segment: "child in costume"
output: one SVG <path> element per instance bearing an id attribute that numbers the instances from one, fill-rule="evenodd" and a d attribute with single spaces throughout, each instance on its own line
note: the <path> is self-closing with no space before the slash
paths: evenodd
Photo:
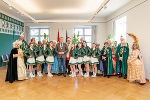
<path id="1" fill-rule="evenodd" d="M 77 63 L 79 71 L 78 77 L 79 76 L 83 76 L 83 72 L 81 66 L 83 63 L 83 54 L 84 50 L 83 50 L 81 42 L 79 42 L 77 46 L 77 50 L 76 53 L 78 58 L 77 59 Z"/>
<path id="2" fill-rule="evenodd" d="M 83 41 L 83 48 L 84 52 L 82 53 L 84 53 L 83 62 L 85 66 L 86 72 L 84 75 L 84 77 L 89 77 L 89 64 L 90 60 L 91 50 L 89 46 L 88 47 L 86 41 Z"/>
<path id="3" fill-rule="evenodd" d="M 27 57 L 27 63 L 29 66 L 30 77 L 32 78 L 35 77 L 35 73 L 33 76 L 33 65 L 35 65 L 35 54 L 33 46 L 33 45 L 32 41 L 29 45 L 29 47 L 24 53 L 25 57 Z"/>
<path id="4" fill-rule="evenodd" d="M 92 77 L 96 77 L 97 71 L 97 64 L 99 64 L 98 57 L 99 59 L 100 53 L 98 48 L 96 48 L 96 44 L 94 43 L 92 43 L 91 53 L 91 57 L 90 62 L 92 66 L 93 72 L 93 73 Z"/>
<path id="5" fill-rule="evenodd" d="M 54 64 L 55 48 L 54 50 L 53 45 L 53 41 L 51 41 L 50 40 L 49 45 L 46 49 L 45 55 L 46 57 L 46 63 L 48 64 L 47 68 L 48 76 L 50 77 L 54 76 L 51 74 L 51 70 L 52 64 Z"/>
<path id="6" fill-rule="evenodd" d="M 35 53 L 36 57 L 37 67 L 37 74 L 39 77 L 43 76 L 41 72 L 41 66 L 45 61 L 44 56 L 44 52 L 41 41 L 39 41 L 38 43 L 38 47 L 37 45 Z"/>
<path id="7" fill-rule="evenodd" d="M 69 66 L 70 64 L 72 74 L 69 76 L 74 77 L 76 76 L 76 70 L 75 65 L 77 65 L 77 61 L 76 52 L 75 44 L 72 43 L 70 52 L 71 52 L 69 63 Z"/>

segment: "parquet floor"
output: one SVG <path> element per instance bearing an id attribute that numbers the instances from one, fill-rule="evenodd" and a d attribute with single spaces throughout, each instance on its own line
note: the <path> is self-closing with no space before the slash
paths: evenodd
<path id="1" fill-rule="evenodd" d="M 5 69 L 0 69 L 0 100 L 150 100 L 150 83 L 145 84 L 147 85 L 141 86 L 138 84 L 133 83 L 129 83 L 127 80 L 121 79 L 116 78 L 118 77 L 105 78 L 101 76 L 94 78 L 82 78 L 84 77 L 70 78 L 68 75 L 65 79 L 63 76 L 55 76 L 51 78 L 48 78 L 45 74 L 43 78 L 40 78 L 36 77 L 36 78 L 23 81 L 18 81 L 11 84 L 7 82 L 4 82 L 6 72 Z"/>

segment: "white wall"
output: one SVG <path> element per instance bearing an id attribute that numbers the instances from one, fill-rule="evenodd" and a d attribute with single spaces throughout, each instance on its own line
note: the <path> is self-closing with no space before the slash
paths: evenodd
<path id="1" fill-rule="evenodd" d="M 105 27 L 106 29 L 105 23 L 25 23 L 25 26 L 30 26 L 28 27 L 33 26 L 49 26 L 50 28 L 50 40 L 57 40 L 58 28 L 59 30 L 60 36 L 66 37 L 66 31 L 67 29 L 68 36 L 71 37 L 72 37 L 74 33 L 73 32 L 73 28 L 74 26 L 78 26 L 79 24 L 79 26 L 86 25 L 92 25 L 96 26 L 95 35 L 96 33 L 96 39 L 95 39 L 97 43 L 100 43 L 101 45 L 102 47 L 102 45 L 105 40 L 106 36 L 106 32 L 104 31 L 106 31 Z M 25 30 L 25 34 L 28 35 L 29 33 L 30 32 Z"/>
<path id="2" fill-rule="evenodd" d="M 141 50 L 143 57 L 145 67 L 146 75 L 147 78 L 150 79 L 150 52 L 149 54 L 150 46 L 149 42 L 150 38 L 150 12 L 149 14 L 150 8 L 150 0 L 132 0 L 132 1 L 128 3 L 128 4 L 117 11 L 112 15 L 107 18 L 107 20 L 109 20 L 106 24 L 106 33 L 110 33 L 114 35 L 113 30 L 113 23 L 115 20 L 120 18 L 124 16 L 127 16 L 127 33 L 133 33 L 137 35 L 140 41 L 139 42 Z M 127 41 L 130 45 L 131 47 L 133 40 L 128 35 L 127 37 Z M 144 1 L 146 1 L 145 3 L 141 3 Z M 132 8 L 133 7 L 135 8 Z M 131 52 L 131 49 L 130 50 Z"/>

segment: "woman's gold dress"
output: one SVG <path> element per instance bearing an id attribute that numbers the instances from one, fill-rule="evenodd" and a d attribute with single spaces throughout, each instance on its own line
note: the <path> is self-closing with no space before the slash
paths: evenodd
<path id="1" fill-rule="evenodd" d="M 23 56 L 18 56 L 17 61 L 17 68 L 18 76 L 18 80 L 22 80 L 27 79 L 26 68 L 24 61 L 24 60 Z M 18 49 L 18 54 L 23 54 L 23 53 L 22 49 Z"/>
<path id="2" fill-rule="evenodd" d="M 139 50 L 137 48 L 135 51 L 134 49 L 128 59 L 128 75 L 127 73 L 128 77 L 127 75 L 127 80 L 129 80 L 129 82 L 139 81 L 137 82 L 142 83 L 146 83 L 145 75 L 144 66 L 141 54 Z"/>

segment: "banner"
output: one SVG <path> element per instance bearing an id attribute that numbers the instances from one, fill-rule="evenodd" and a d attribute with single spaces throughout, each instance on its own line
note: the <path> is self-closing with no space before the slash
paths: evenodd
<path id="1" fill-rule="evenodd" d="M 22 33 L 23 31 L 24 23 L 19 21 L 4 14 L 0 13 L 0 33 L 4 33 L 9 34 L 18 35 Z"/>

